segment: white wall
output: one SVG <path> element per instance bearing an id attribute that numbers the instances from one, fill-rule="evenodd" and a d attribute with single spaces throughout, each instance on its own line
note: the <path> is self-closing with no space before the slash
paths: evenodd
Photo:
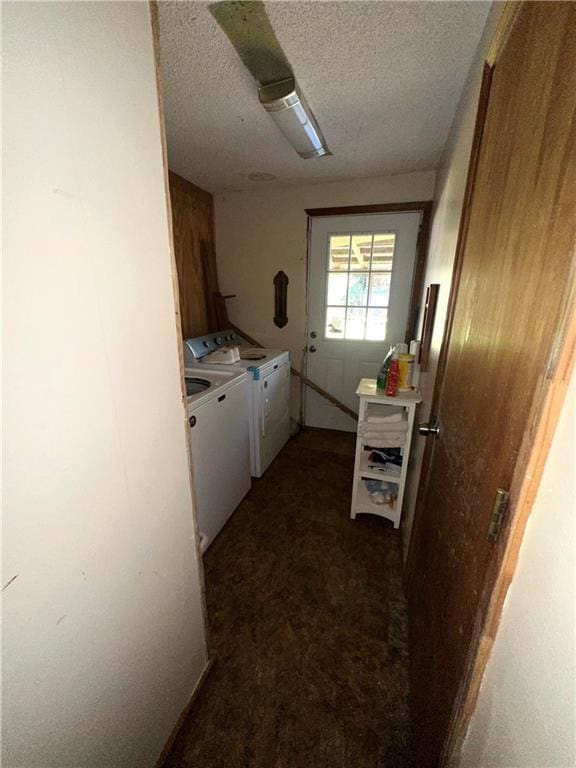
<path id="1" fill-rule="evenodd" d="M 223 293 L 236 293 L 239 298 L 227 301 L 231 321 L 266 346 L 290 349 L 293 366 L 301 370 L 302 353 L 305 342 L 307 226 L 306 208 L 312 208 L 413 201 L 432 199 L 435 173 L 432 171 L 321 184 L 268 189 L 264 186 L 252 192 L 230 192 L 214 195 L 216 246 L 220 284 Z M 282 269 L 289 276 L 288 297 L 288 324 L 281 330 L 273 324 L 274 306 L 273 276 Z M 292 414 L 297 418 L 299 411 L 299 389 L 293 378 L 292 399 Z"/>
<path id="2" fill-rule="evenodd" d="M 501 6 L 495 4 L 490 11 L 485 28 L 465 84 L 438 171 L 434 196 L 433 218 L 419 322 L 421 330 L 426 287 L 434 282 L 440 284 L 428 370 L 421 373 L 419 384 L 423 399 L 418 416 L 418 421 L 427 421 L 429 417 L 439 357 L 444 331 L 454 262 L 476 117 L 479 94 L 485 57 L 500 16 Z M 421 437 L 415 432 L 404 500 L 402 527 L 403 548 L 406 556 L 410 538 L 426 438 Z"/>
<path id="3" fill-rule="evenodd" d="M 563 408 L 522 545 L 517 569 L 506 599 L 500 624 L 463 751 L 462 768 L 574 768 L 576 764 L 576 539 L 576 473 L 576 374 L 574 374 L 568 396 Z"/>
<path id="4" fill-rule="evenodd" d="M 196 558 L 184 410 L 182 402 L 151 26 L 147 3 L 3 3 L 4 69 L 5 379 L 4 520 L 3 593 L 4 630 L 3 687 L 3 768 L 99 768 L 152 766 L 207 662 L 199 568 Z"/>

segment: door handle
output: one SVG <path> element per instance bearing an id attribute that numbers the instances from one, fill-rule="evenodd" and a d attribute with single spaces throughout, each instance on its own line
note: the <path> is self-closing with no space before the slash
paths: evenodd
<path id="1" fill-rule="evenodd" d="M 312 345 L 308 347 L 309 351 L 309 352 L 313 353 L 317 351 L 317 347 L 314 345 Z"/>
<path id="2" fill-rule="evenodd" d="M 440 427 L 436 419 L 432 418 L 430 422 L 424 422 L 419 424 L 418 429 L 419 434 L 423 436 L 429 436 L 438 437 L 440 432 Z"/>

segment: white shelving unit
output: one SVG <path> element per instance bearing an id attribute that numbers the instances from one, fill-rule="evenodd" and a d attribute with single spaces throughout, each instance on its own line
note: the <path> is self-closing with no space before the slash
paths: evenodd
<path id="1" fill-rule="evenodd" d="M 355 394 L 360 398 L 358 429 L 356 448 L 351 514 L 353 519 L 359 514 L 372 514 L 391 520 L 396 529 L 400 523 L 416 407 L 421 401 L 420 393 L 416 390 L 400 392 L 395 397 L 387 397 L 376 388 L 376 379 L 361 379 Z M 384 472 L 378 469 L 370 469 L 368 458 L 370 452 L 367 448 L 378 449 L 377 440 L 366 440 L 360 433 L 362 424 L 366 426 L 368 417 L 372 415 L 386 415 L 400 412 L 402 419 L 406 424 L 406 435 L 404 445 L 395 447 L 401 448 L 402 462 L 399 474 Z M 394 484 L 398 489 L 393 507 L 388 504 L 378 504 L 373 501 L 363 479 L 378 480 Z"/>

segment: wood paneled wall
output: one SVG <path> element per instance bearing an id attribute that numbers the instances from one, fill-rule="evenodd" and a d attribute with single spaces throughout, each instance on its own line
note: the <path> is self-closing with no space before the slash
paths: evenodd
<path id="1" fill-rule="evenodd" d="M 169 182 L 173 221 L 173 229 L 176 265 L 178 273 L 182 330 L 184 338 L 205 334 L 215 329 L 210 327 L 206 302 L 201 243 L 204 239 L 210 246 L 210 251 L 214 253 L 214 223 L 212 195 L 176 174 L 170 171 Z"/>

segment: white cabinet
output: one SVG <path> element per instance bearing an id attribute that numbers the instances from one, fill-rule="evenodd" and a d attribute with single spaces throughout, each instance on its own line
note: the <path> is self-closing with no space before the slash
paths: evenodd
<path id="1" fill-rule="evenodd" d="M 192 460 L 197 512 L 198 527 L 205 538 L 204 550 L 211 543 L 251 487 L 249 430 L 250 426 L 250 380 L 245 380 L 194 409 L 190 413 L 192 426 L 191 431 Z"/>
<path id="2" fill-rule="evenodd" d="M 362 379 L 356 391 L 360 399 L 358 429 L 356 447 L 353 491 L 350 517 L 354 518 L 359 514 L 372 514 L 391 520 L 395 528 L 399 528 L 416 407 L 422 400 L 418 391 L 400 392 L 397 396 L 388 397 L 378 391 L 375 379 Z M 385 453 L 392 455 L 396 463 L 380 464 Z"/>

